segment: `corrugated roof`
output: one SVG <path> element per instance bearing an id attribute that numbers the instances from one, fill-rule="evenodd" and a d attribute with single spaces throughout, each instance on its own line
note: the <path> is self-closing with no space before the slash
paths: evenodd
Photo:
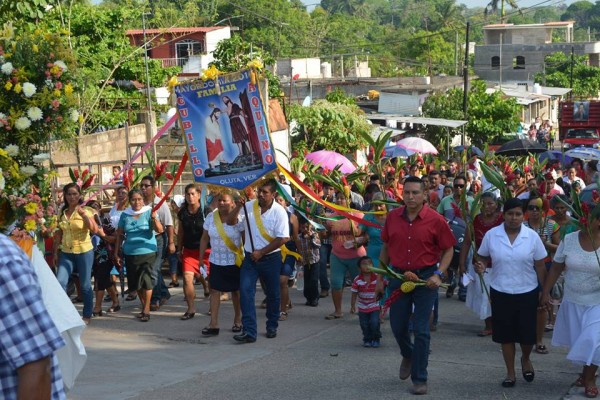
<path id="1" fill-rule="evenodd" d="M 415 117 L 409 117 L 392 114 L 380 114 L 367 114 L 364 116 L 368 119 L 395 120 L 402 123 L 412 123 L 417 124 L 439 126 L 443 126 L 453 128 L 457 128 L 465 124 L 469 121 L 457 120 L 443 119 L 437 118 Z"/>
<path id="2" fill-rule="evenodd" d="M 483 29 L 506 29 L 510 30 L 514 29 L 533 28 L 558 27 L 568 27 L 574 24 L 575 21 L 558 21 L 554 22 L 550 22 L 537 24 L 520 24 L 516 25 L 511 23 L 512 24 L 492 24 L 484 26 Z"/>
<path id="3" fill-rule="evenodd" d="M 177 28 L 151 29 L 146 29 L 145 32 L 148 35 L 152 35 L 174 33 L 186 33 L 208 32 L 212 31 L 227 28 L 224 26 L 216 26 L 212 27 L 189 27 Z M 137 35 L 145 33 L 143 29 L 133 29 L 131 30 L 127 30 L 126 33 L 128 35 Z"/>

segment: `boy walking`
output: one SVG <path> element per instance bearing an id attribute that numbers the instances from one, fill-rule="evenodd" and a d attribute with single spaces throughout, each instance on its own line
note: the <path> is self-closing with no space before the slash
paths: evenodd
<path id="1" fill-rule="evenodd" d="M 305 304 L 312 307 L 318 307 L 319 293 L 318 287 L 319 279 L 319 268 L 320 256 L 319 249 L 321 245 L 319 235 L 314 232 L 309 221 L 299 216 L 300 227 L 299 242 L 299 251 L 302 257 L 302 263 L 304 267 L 304 296 L 307 300 Z"/>
<path id="2" fill-rule="evenodd" d="M 359 275 L 354 280 L 351 289 L 352 294 L 351 303 L 351 313 L 355 313 L 357 300 L 358 300 L 358 312 L 360 324 L 363 334 L 363 346 L 376 348 L 380 346 L 381 333 L 380 328 L 380 306 L 377 300 L 375 291 L 377 283 L 377 275 L 369 270 L 374 264 L 369 256 L 364 256 L 359 259 L 358 264 L 360 271 Z"/>

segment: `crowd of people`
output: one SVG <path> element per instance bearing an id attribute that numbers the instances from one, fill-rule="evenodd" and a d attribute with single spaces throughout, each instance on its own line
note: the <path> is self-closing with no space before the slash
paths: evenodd
<path id="1" fill-rule="evenodd" d="M 258 339 L 257 304 L 266 310 L 265 337 L 273 339 L 292 306 L 288 292 L 298 271 L 303 271 L 303 293 L 308 307 L 324 307 L 323 300 L 331 295 L 333 310 L 325 315 L 326 320 L 344 319 L 343 293 L 346 286 L 352 294 L 350 313 L 358 312 L 364 347 L 380 347 L 382 315 L 389 309 L 391 331 L 401 351 L 399 379 L 412 379 L 411 394 L 427 394 L 430 334 L 437 326 L 439 290 L 444 285 L 447 298 L 456 294 L 484 323 L 480 335 L 500 344 L 507 372 L 500 384 L 508 389 L 517 383 L 515 364 L 518 343 L 523 380 L 533 382 L 536 373 L 529 354 L 550 352 L 543 334 L 553 330 L 552 345 L 571 347 L 567 358 L 583 367 L 578 383 L 590 399 L 598 395 L 595 378 L 600 357 L 600 340 L 596 326 L 600 320 L 600 259 L 596 252 L 600 238 L 600 208 L 592 200 L 589 213 L 577 221 L 571 207 L 583 188 L 595 182 L 597 163 L 574 160 L 568 166 L 552 160 L 538 171 L 527 161 L 513 171 L 503 159 L 491 167 L 504 179 L 504 188 L 494 187 L 476 156 L 463 164 L 457 159 L 427 164 L 417 157 L 400 171 L 389 169 L 383 177 L 372 173 L 361 192 L 358 185 L 348 188 L 310 178 L 304 181 L 323 201 L 314 202 L 300 190 L 293 191 L 284 177 L 266 179 L 242 195 L 229 190 L 215 191 L 203 200 L 201 188 L 195 184 L 186 185 L 183 198 L 161 203 L 153 176 L 144 176 L 137 188 L 117 187 L 114 206 L 103 209 L 98 202 L 85 202 L 77 184 L 66 184 L 52 256 L 59 282 L 65 290 L 75 280 L 86 324 L 103 315 L 104 294 L 112 303 L 106 313 L 120 312 L 117 282 L 126 275 L 128 300 L 140 300 L 139 321 L 146 322 L 170 297 L 169 288 L 178 286 L 177 276 L 181 273 L 187 309 L 179 318 L 185 322 L 196 316 L 195 283 L 201 283 L 210 302 L 210 322 L 200 333 L 207 337 L 220 335 L 219 308 L 224 295 L 229 294 L 235 310 L 231 330 L 237 343 L 253 343 Z M 163 281 L 162 266 L 172 263 L 170 287 Z M 409 280 L 415 283 L 413 291 L 405 291 L 400 288 Z M 256 302 L 257 284 L 264 294 L 264 300 Z M 470 209 L 480 210 L 472 218 Z M 582 219 L 588 222 L 581 230 Z"/>

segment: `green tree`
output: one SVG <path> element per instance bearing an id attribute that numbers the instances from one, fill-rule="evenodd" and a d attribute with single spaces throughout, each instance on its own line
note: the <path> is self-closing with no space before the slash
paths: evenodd
<path id="1" fill-rule="evenodd" d="M 297 121 L 296 136 L 292 138 L 292 148 L 306 148 L 309 152 L 323 149 L 334 150 L 343 154 L 351 153 L 366 146 L 363 135 L 370 133 L 372 127 L 362 115 L 362 111 L 356 106 L 336 103 L 332 103 L 326 100 L 318 100 L 308 107 L 293 105 L 289 114 L 289 119 Z"/>
<path id="2" fill-rule="evenodd" d="M 479 146 L 489 142 L 494 137 L 503 133 L 516 131 L 519 123 L 519 115 L 521 108 L 513 98 L 506 99 L 500 91 L 492 93 L 486 93 L 486 86 L 483 80 L 472 81 L 468 96 L 468 122 L 465 128 L 467 136 L 471 139 L 472 143 Z M 456 88 L 444 93 L 439 93 L 429 96 L 423 105 L 423 113 L 426 117 L 462 120 L 464 118 L 462 108 L 464 90 Z M 427 137 L 433 144 L 438 145 L 446 140 L 447 132 L 445 128 L 427 126 Z"/>
<path id="3" fill-rule="evenodd" d="M 573 80 L 572 93 L 575 97 L 586 98 L 597 97 L 600 86 L 600 68 L 587 65 L 588 56 L 575 56 L 573 67 Z M 570 78 L 572 61 L 570 55 L 558 52 L 545 57 L 545 72 L 536 74 L 535 81 L 548 86 L 571 88 L 571 82 Z"/>
<path id="4" fill-rule="evenodd" d="M 520 10 L 516 1 L 514 0 L 491 0 L 485 8 L 484 15 L 495 14 L 498 12 L 498 6 L 500 3 L 500 14 L 501 22 L 504 22 L 505 16 L 505 2 L 512 8 Z"/>
<path id="5" fill-rule="evenodd" d="M 220 72 L 233 72 L 248 68 L 248 63 L 256 59 L 261 59 L 265 66 L 269 66 L 275 64 L 275 59 L 267 52 L 253 48 L 251 44 L 244 41 L 239 35 L 235 35 L 228 39 L 219 42 L 213 54 L 214 60 L 211 64 L 215 66 Z M 269 98 L 279 97 L 281 92 L 280 82 L 277 76 L 267 69 L 264 69 L 264 73 L 268 82 Z"/>

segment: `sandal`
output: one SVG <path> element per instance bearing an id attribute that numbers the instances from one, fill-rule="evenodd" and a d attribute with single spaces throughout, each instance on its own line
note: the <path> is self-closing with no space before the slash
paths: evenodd
<path id="1" fill-rule="evenodd" d="M 533 381 L 535 377 L 535 373 L 532 365 L 530 360 L 529 359 L 529 363 L 531 366 L 531 370 L 525 370 L 524 362 L 523 361 L 523 357 L 521 357 L 521 362 L 522 372 L 523 378 L 524 378 L 526 382 L 531 382 Z"/>
<path id="2" fill-rule="evenodd" d="M 116 304 L 118 305 L 111 306 L 107 311 L 109 313 L 114 313 L 118 312 L 121 308 L 120 304 Z"/>
<path id="3" fill-rule="evenodd" d="M 234 324 L 231 330 L 234 333 L 238 333 L 242 331 L 242 325 L 240 324 Z"/>
<path id="4" fill-rule="evenodd" d="M 126 301 L 133 301 L 137 299 L 137 295 L 132 293 L 128 294 L 125 300 Z"/>
<path id="5" fill-rule="evenodd" d="M 286 320 L 288 315 L 287 312 L 282 312 L 284 311 L 280 312 L 279 321 L 284 321 Z"/>
<path id="6" fill-rule="evenodd" d="M 586 386 L 585 389 L 585 396 L 588 398 L 595 398 L 597 397 L 599 392 L 597 387 L 595 386 Z"/>
<path id="7" fill-rule="evenodd" d="M 501 383 L 502 387 L 509 388 L 511 388 L 515 386 L 516 382 L 516 380 L 514 379 L 507 378 Z"/>
<path id="8" fill-rule="evenodd" d="M 535 350 L 536 353 L 541 354 L 548 354 L 548 350 L 545 345 L 541 344 L 542 345 L 536 345 Z"/>
<path id="9" fill-rule="evenodd" d="M 330 314 L 325 317 L 326 320 L 332 320 L 339 319 L 343 318 L 343 316 L 339 316 L 334 314 Z"/>
<path id="10" fill-rule="evenodd" d="M 477 336 L 482 337 L 484 337 L 489 336 L 493 334 L 493 331 L 490 329 L 485 329 L 483 330 L 477 334 Z"/>
<path id="11" fill-rule="evenodd" d="M 216 336 L 219 334 L 220 330 L 219 328 L 216 328 L 204 327 L 201 332 L 203 336 Z"/>
<path id="12" fill-rule="evenodd" d="M 99 311 L 95 311 L 95 309 L 92 313 L 92 316 L 95 317 L 103 316 L 103 311 L 100 309 Z"/>
<path id="13" fill-rule="evenodd" d="M 190 312 L 185 312 L 181 318 L 179 319 L 183 320 L 187 320 L 191 319 L 195 316 L 195 312 L 189 313 Z"/>
<path id="14" fill-rule="evenodd" d="M 150 319 L 150 314 L 148 314 L 142 313 L 142 317 L 141 315 L 140 320 L 142 322 L 148 322 Z"/>

